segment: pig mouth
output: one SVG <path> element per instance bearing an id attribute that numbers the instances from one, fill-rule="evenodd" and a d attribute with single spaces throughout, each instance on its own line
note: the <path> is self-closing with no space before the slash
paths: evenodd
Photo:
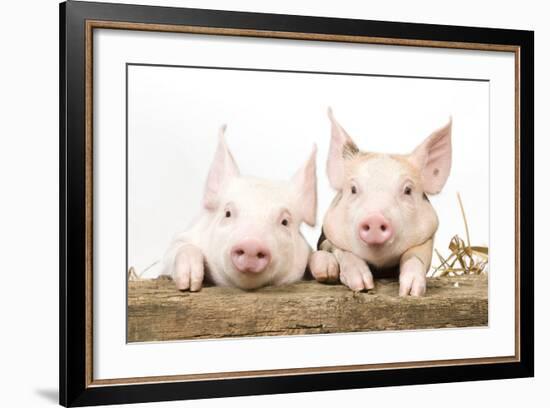
<path id="1" fill-rule="evenodd" d="M 392 246 L 392 243 L 388 242 L 384 242 L 386 243 L 377 244 L 379 243 L 373 244 L 371 244 L 363 243 L 364 246 L 374 252 L 378 252 L 386 250 Z"/>
<path id="2" fill-rule="evenodd" d="M 395 243 L 396 237 L 394 236 L 387 240 L 383 240 L 377 241 L 378 240 L 367 241 L 360 236 L 359 232 L 356 236 L 357 241 L 359 242 L 361 246 L 375 250 L 382 250 L 380 249 L 391 247 Z"/>
<path id="3" fill-rule="evenodd" d="M 275 274 L 276 269 L 276 263 L 272 259 L 265 268 L 260 271 L 255 270 L 252 268 L 243 268 L 239 269 L 233 265 L 231 260 L 226 270 L 225 274 L 232 286 L 245 290 L 256 290 L 269 284 Z"/>
<path id="4" fill-rule="evenodd" d="M 239 274 L 246 276 L 253 277 L 258 277 L 263 276 L 268 273 L 267 272 L 266 270 L 258 271 L 256 271 L 252 269 L 246 269 L 237 271 Z"/>
<path id="5" fill-rule="evenodd" d="M 393 250 L 395 242 L 395 237 L 385 242 L 381 243 L 367 243 L 358 237 L 358 241 L 360 246 L 366 250 L 374 256 L 383 256 L 387 253 Z"/>

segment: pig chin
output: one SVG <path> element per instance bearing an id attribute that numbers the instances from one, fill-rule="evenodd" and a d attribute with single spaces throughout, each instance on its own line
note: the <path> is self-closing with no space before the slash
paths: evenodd
<path id="1" fill-rule="evenodd" d="M 369 263 L 379 267 L 387 267 L 397 265 L 399 262 L 400 257 L 398 252 L 389 242 L 382 245 L 368 245 L 358 241 L 357 245 L 357 249 L 352 252 L 354 252 Z"/>

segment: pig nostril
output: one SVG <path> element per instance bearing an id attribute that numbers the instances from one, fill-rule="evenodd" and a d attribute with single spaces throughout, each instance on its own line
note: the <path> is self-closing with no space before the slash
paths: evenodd
<path id="1" fill-rule="evenodd" d="M 380 227 L 383 232 L 386 231 L 386 227 L 387 226 L 383 225 Z"/>
<path id="2" fill-rule="evenodd" d="M 257 256 L 259 259 L 263 259 L 265 256 L 266 255 L 262 252 L 259 252 L 257 255 Z"/>
<path id="3" fill-rule="evenodd" d="M 364 230 L 367 231 L 371 230 L 370 229 L 370 227 L 371 226 L 368 225 L 364 226 Z"/>
<path id="4" fill-rule="evenodd" d="M 241 249 L 240 249 L 236 251 L 236 253 L 239 257 L 240 256 L 244 255 L 244 251 Z"/>

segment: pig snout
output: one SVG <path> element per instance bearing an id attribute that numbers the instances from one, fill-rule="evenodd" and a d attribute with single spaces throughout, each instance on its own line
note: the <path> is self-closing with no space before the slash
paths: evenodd
<path id="1" fill-rule="evenodd" d="M 258 240 L 252 239 L 248 239 L 240 242 L 233 246 L 231 250 L 231 260 L 237 270 L 244 273 L 259 273 L 265 270 L 271 261 L 271 254 L 268 248 Z"/>
<path id="2" fill-rule="evenodd" d="M 380 213 L 372 213 L 365 217 L 359 225 L 359 236 L 367 245 L 381 245 L 387 242 L 393 235 L 393 229 L 391 223 Z"/>

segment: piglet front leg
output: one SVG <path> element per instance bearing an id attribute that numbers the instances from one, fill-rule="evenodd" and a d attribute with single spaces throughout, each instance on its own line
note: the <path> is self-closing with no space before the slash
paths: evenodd
<path id="1" fill-rule="evenodd" d="M 172 277 L 176 285 L 177 289 L 182 290 L 198 291 L 201 289 L 204 278 L 204 256 L 199 248 L 191 244 L 184 244 L 178 251 L 175 260 L 175 264 L 172 273 Z"/>
<path id="2" fill-rule="evenodd" d="M 355 292 L 374 289 L 374 279 L 370 268 L 364 260 L 350 252 L 338 249 L 334 250 L 334 255 L 338 261 L 340 272 L 340 282 Z"/>
<path id="3" fill-rule="evenodd" d="M 335 282 L 339 281 L 353 291 L 360 291 L 374 289 L 374 279 L 369 267 L 364 260 L 350 252 L 337 248 L 329 240 L 324 239 L 319 246 L 320 250 L 316 251 L 310 256 L 309 265 L 310 270 L 313 276 L 317 281 L 325 283 Z"/>
<path id="4" fill-rule="evenodd" d="M 400 261 L 399 292 L 399 296 L 423 296 L 426 291 L 426 274 L 431 262 L 433 246 L 433 239 L 430 239 L 423 244 L 412 248 L 403 254 Z"/>
<path id="5" fill-rule="evenodd" d="M 339 275 L 339 264 L 334 255 L 330 252 L 323 250 L 312 252 L 309 259 L 309 268 L 312 275 L 318 282 L 327 283 L 333 283 L 338 281 Z"/>

